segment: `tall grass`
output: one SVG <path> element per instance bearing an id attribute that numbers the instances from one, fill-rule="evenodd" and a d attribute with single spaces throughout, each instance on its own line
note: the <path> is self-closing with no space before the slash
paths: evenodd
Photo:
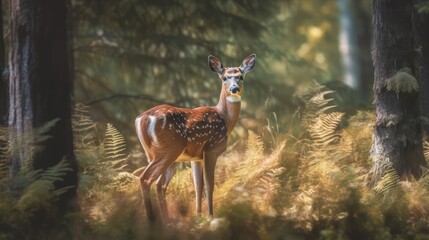
<path id="1" fill-rule="evenodd" d="M 320 90 L 307 98 L 306 105 L 296 115 L 298 124 L 291 124 L 286 132 L 281 132 L 276 114 L 272 115 L 263 129 L 264 135 L 249 131 L 246 138 L 230 144 L 227 150 L 219 159 L 216 169 L 214 202 L 215 208 L 215 220 L 195 215 L 195 195 L 190 166 L 186 164 L 179 165 L 175 176 L 169 186 L 167 198 L 171 222 L 158 230 L 150 229 L 146 221 L 137 182 L 121 169 L 117 169 L 119 175 L 109 174 L 109 181 L 94 186 L 91 190 L 82 193 L 85 216 L 93 229 L 92 236 L 104 236 L 111 235 L 120 238 L 129 237 L 134 238 L 151 236 L 156 239 L 164 239 L 173 236 L 178 238 L 217 239 L 274 239 L 283 237 L 321 239 L 387 239 L 391 238 L 406 239 L 416 235 L 424 237 L 429 233 L 429 209 L 426 205 L 429 187 L 429 173 L 417 182 L 402 182 L 394 171 L 387 169 L 382 179 L 376 187 L 370 188 L 367 180 L 371 162 L 369 155 L 374 117 L 373 113 L 366 111 L 357 111 L 352 117 L 337 111 L 330 96 L 333 92 Z M 105 172 L 109 168 L 95 168 L 94 174 Z M 127 175 L 127 180 L 118 178 L 120 174 Z M 95 156 L 94 161 L 102 161 L 100 157 Z M 102 152 L 107 153 L 106 144 Z"/>
<path id="2" fill-rule="evenodd" d="M 229 144 L 228 150 L 218 159 L 215 176 L 215 192 L 214 197 L 215 219 L 195 215 L 195 194 L 190 166 L 182 163 L 177 166 L 177 171 L 166 192 L 171 221 L 164 225 L 149 225 L 146 219 L 137 177 L 132 173 L 144 163 L 143 155 L 129 154 L 130 146 L 126 146 L 124 138 L 112 124 L 101 126 L 90 119 L 90 109 L 79 104 L 73 118 L 76 154 L 80 167 L 79 200 L 82 212 L 72 220 L 64 223 L 72 225 L 76 232 L 68 235 L 75 239 L 427 239 L 429 235 L 429 171 L 417 182 L 403 182 L 389 165 L 380 181 L 373 189 L 367 182 L 371 162 L 369 155 L 374 118 L 374 113 L 367 111 L 358 111 L 352 116 L 337 111 L 330 96 L 332 92 L 320 89 L 307 97 L 305 106 L 296 113 L 287 128 L 279 125 L 285 121 L 272 114 L 260 133 L 249 131 L 247 136 Z M 45 190 L 33 187 L 22 191 L 21 198 L 2 197 L 6 200 L 0 204 L 2 229 L 13 224 L 25 226 L 25 221 L 11 220 L 12 212 L 7 206 L 20 210 L 20 206 L 43 205 L 40 201 Z M 28 186 L 39 184 L 45 178 L 38 173 L 33 179 Z M 429 143 L 425 143 L 425 157 L 429 156 Z M 24 238 L 29 238 L 31 232 L 23 232 Z M 8 237 L 17 237 L 12 230 L 10 235 L 0 235 Z M 8 193 L 2 187 L 0 194 Z"/>

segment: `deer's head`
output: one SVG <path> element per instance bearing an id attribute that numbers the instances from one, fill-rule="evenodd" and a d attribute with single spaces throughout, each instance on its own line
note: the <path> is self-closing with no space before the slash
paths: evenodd
<path id="1" fill-rule="evenodd" d="M 214 72 L 218 73 L 220 79 L 222 80 L 223 84 L 222 90 L 226 96 L 227 100 L 231 102 L 236 102 L 241 100 L 241 96 L 243 92 L 243 82 L 245 73 L 249 72 L 254 68 L 256 61 L 256 54 L 252 54 L 245 58 L 242 63 L 239 67 L 224 67 L 219 59 L 211 55 L 208 58 L 208 62 L 210 69 Z"/>

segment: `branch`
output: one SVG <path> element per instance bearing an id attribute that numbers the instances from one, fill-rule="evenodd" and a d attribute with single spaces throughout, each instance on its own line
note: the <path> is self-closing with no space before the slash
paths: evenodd
<path id="1" fill-rule="evenodd" d="M 172 104 L 174 103 L 169 103 L 159 99 L 157 99 L 151 96 L 143 94 L 132 94 L 116 93 L 118 94 L 114 94 L 103 97 L 86 103 L 86 105 L 93 105 L 104 101 L 108 101 L 120 98 L 130 98 L 143 100 L 158 103 Z"/>
<path id="2" fill-rule="evenodd" d="M 98 99 L 87 102 L 86 105 L 90 106 L 104 101 L 109 101 L 111 100 L 124 98 L 129 99 L 129 98 L 147 101 L 149 101 L 160 104 L 166 104 L 174 106 L 177 106 L 187 102 L 192 104 L 193 105 L 198 105 L 195 98 L 182 98 L 175 102 L 167 102 L 167 101 L 155 98 L 149 95 L 141 94 L 131 94 L 117 93 L 115 94 L 109 95 Z M 198 100 L 202 100 L 204 99 L 200 99 Z"/>

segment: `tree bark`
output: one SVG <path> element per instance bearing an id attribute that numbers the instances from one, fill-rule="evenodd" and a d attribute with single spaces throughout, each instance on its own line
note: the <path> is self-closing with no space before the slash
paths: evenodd
<path id="1" fill-rule="evenodd" d="M 412 17 L 413 6 L 412 1 L 394 0 L 373 0 L 373 26 L 374 42 L 372 56 L 375 69 L 374 76 L 374 93 L 376 112 L 376 119 L 371 152 L 374 165 L 371 171 L 375 182 L 379 180 L 386 166 L 391 165 L 402 178 L 409 179 L 413 176 L 418 179 L 422 175 L 421 166 L 426 164 L 423 156 L 420 113 L 419 106 L 419 94 L 420 88 L 419 83 L 415 77 L 415 52 L 414 47 Z"/>
<path id="2" fill-rule="evenodd" d="M 60 207 L 64 207 L 76 197 L 77 175 L 77 166 L 73 151 L 73 144 L 71 124 L 71 105 L 72 83 L 70 67 L 71 56 L 69 49 L 67 29 L 67 15 L 66 0 L 11 0 L 10 5 L 10 52 L 9 56 L 10 76 L 10 82 L 9 93 L 10 97 L 9 114 L 10 139 L 15 144 L 12 148 L 13 152 L 11 176 L 15 176 L 23 164 L 29 157 L 27 150 L 35 139 L 31 139 L 33 128 L 38 128 L 50 121 L 58 119 L 57 123 L 46 133 L 51 137 L 39 144 L 40 149 L 32 153 L 32 164 L 35 169 L 45 169 L 56 164 L 65 158 L 68 162 L 73 171 L 67 173 L 63 181 L 57 183 L 57 187 L 73 186 L 64 194 L 60 198 L 59 202 Z M 17 139 L 23 142 L 16 144 Z"/>
<path id="3" fill-rule="evenodd" d="M 6 64 L 5 63 L 4 37 L 3 30 L 3 4 L 1 0 L 0 2 L 0 127 L 3 126 L 7 126 L 8 122 L 8 78 L 2 73 L 4 73 Z"/>
<path id="4" fill-rule="evenodd" d="M 421 80 L 422 85 L 421 98 L 421 111 L 423 119 L 422 128 L 425 134 L 425 138 L 429 138 L 429 33 L 428 29 L 429 23 L 429 13 L 419 13 L 415 7 L 414 9 L 413 19 L 414 25 L 414 33 L 416 44 L 417 73 L 417 75 Z M 426 1 L 420 0 L 414 0 L 414 5 Z"/>
<path id="5" fill-rule="evenodd" d="M 357 10 L 356 8 L 357 16 L 357 27 L 358 47 L 359 51 L 358 55 L 360 64 L 360 95 L 365 105 L 371 101 L 372 101 L 372 93 L 371 89 L 373 84 L 374 70 L 372 63 L 371 55 L 372 33 L 372 29 L 371 18 L 370 13 L 365 10 L 366 1 L 361 0 L 356 2 Z"/>

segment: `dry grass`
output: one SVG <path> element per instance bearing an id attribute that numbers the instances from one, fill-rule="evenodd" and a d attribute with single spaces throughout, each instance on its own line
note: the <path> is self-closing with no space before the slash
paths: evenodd
<path id="1" fill-rule="evenodd" d="M 218 160 L 214 201 L 216 219 L 212 221 L 204 217 L 195 216 L 195 195 L 191 171 L 188 165 L 181 165 L 170 185 L 167 194 L 169 208 L 172 221 L 164 231 L 170 232 L 176 236 L 209 239 L 240 237 L 244 232 L 240 229 L 247 229 L 254 234 L 252 239 L 270 239 L 281 236 L 328 239 L 368 239 L 406 238 L 411 233 L 418 233 L 423 237 L 429 230 L 429 208 L 423 203 L 428 201 L 429 173 L 418 182 L 411 183 L 401 182 L 393 172 L 387 171 L 381 182 L 373 189 L 369 188 L 366 180 L 371 164 L 369 157 L 374 114 L 370 112 L 358 111 L 354 116 L 347 116 L 343 113 L 335 111 L 335 106 L 330 105 L 331 100 L 326 98 L 327 92 L 320 92 L 310 99 L 301 114 L 301 131 L 293 129 L 283 134 L 272 122 L 264 131 L 270 134 L 264 138 L 253 132 L 249 132 L 246 140 L 233 143 Z M 106 234 L 113 230 L 108 228 L 117 222 L 133 222 L 127 230 L 133 232 L 132 236 L 148 236 L 140 230 L 133 229 L 136 223 L 148 226 L 144 214 L 137 182 L 120 185 L 123 180 L 115 179 L 107 185 L 101 185 L 83 194 L 83 198 L 93 196 L 83 202 L 87 219 L 95 229 L 103 228 Z M 119 229 L 114 228 L 116 236 L 122 236 Z M 166 235 L 155 236 L 160 239 L 165 239 Z M 291 133 L 298 132 L 298 137 Z"/>
<path id="2" fill-rule="evenodd" d="M 351 117 L 337 111 L 326 98 L 327 92 L 321 92 L 309 100 L 305 109 L 301 111 L 299 119 L 293 119 L 301 124 L 282 133 L 276 119 L 265 127 L 265 137 L 250 131 L 245 139 L 231 144 L 218 161 L 214 196 L 215 220 L 195 216 L 195 195 L 190 166 L 186 164 L 180 164 L 167 192 L 167 199 L 172 221 L 166 226 L 148 226 L 136 177 L 130 173 L 134 170 L 129 163 L 137 162 L 133 157 L 126 154 L 123 138 L 113 126 L 109 126 L 110 135 L 98 137 L 95 124 L 86 117 L 79 117 L 85 121 L 81 130 L 75 129 L 75 134 L 85 134 L 78 137 L 76 154 L 80 162 L 81 172 L 79 199 L 81 210 L 73 236 L 79 239 L 280 239 L 396 239 L 427 238 L 429 231 L 429 208 L 426 204 L 429 200 L 429 176 L 428 172 L 417 182 L 401 182 L 395 172 L 387 170 L 376 188 L 367 187 L 367 175 L 372 164 L 369 158 L 374 115 L 370 112 L 359 111 Z M 425 156 L 429 156 L 429 147 L 425 143 Z M 6 207 L 0 204 L 0 209 L 7 215 Z M 10 204 L 13 199 L 3 202 Z M 88 114 L 83 110 L 78 114 Z"/>

